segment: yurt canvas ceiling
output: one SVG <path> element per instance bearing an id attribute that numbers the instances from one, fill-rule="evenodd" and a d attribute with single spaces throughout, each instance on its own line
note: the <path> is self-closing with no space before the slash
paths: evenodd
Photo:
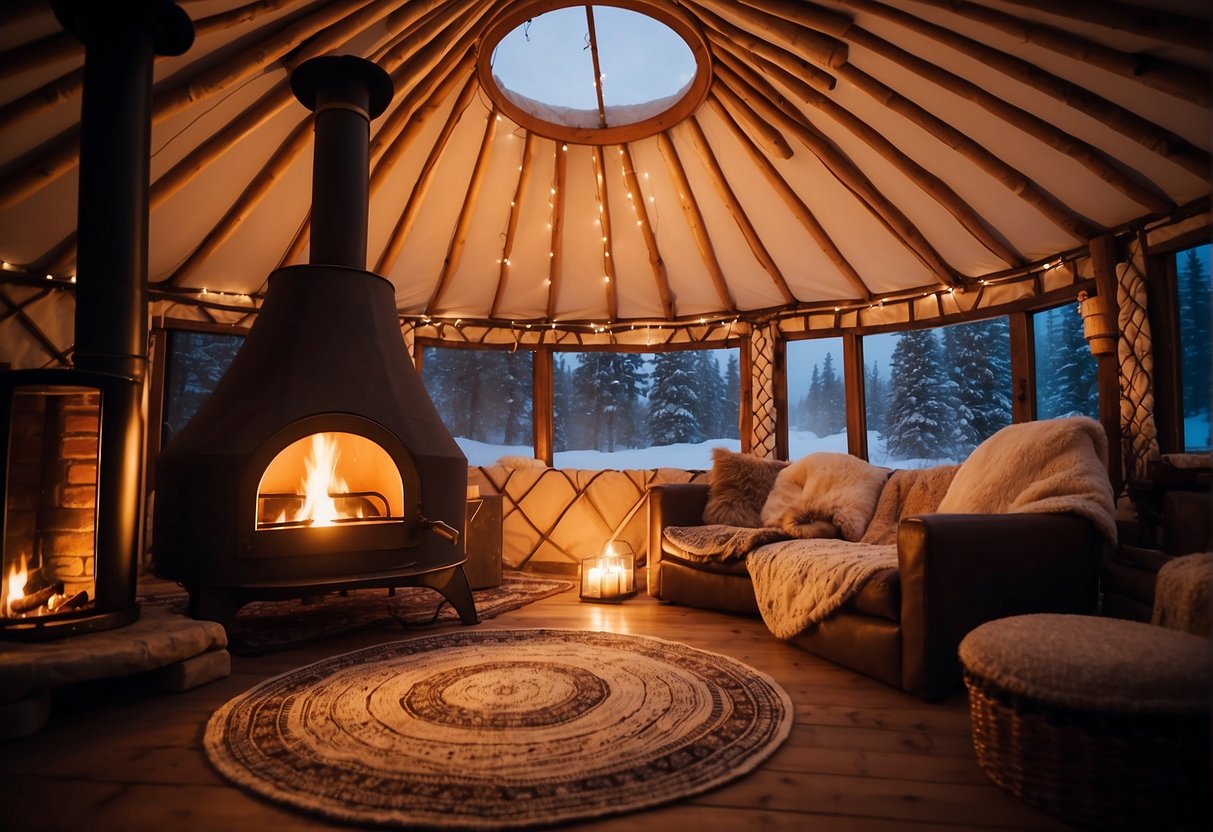
<path id="1" fill-rule="evenodd" d="M 159 308 L 206 301 L 221 307 L 254 306 L 268 274 L 283 264 L 308 262 L 313 115 L 291 95 L 288 73 L 307 59 L 328 54 L 360 54 L 392 75 L 396 97 L 371 127 L 369 267 L 393 283 L 401 316 L 511 324 L 638 323 L 752 317 L 774 312 L 853 308 L 912 296 L 950 296 L 1069 261 L 1081 255 L 1093 238 L 1207 211 L 1210 171 L 1210 6 L 1206 0 L 1053 2 L 1053 0 L 604 0 L 582 15 L 590 30 L 616 7 L 657 20 L 683 42 L 690 58 L 685 84 L 660 83 L 662 101 L 632 110 L 544 106 L 496 79 L 496 40 L 523 26 L 523 45 L 540 45 L 544 13 L 586 5 L 567 0 L 181 0 L 197 35 L 193 47 L 181 56 L 157 58 L 152 133 L 149 276 Z M 0 257 L 5 261 L 10 309 L 35 290 L 21 281 L 46 280 L 68 289 L 74 273 L 79 104 L 84 49 L 64 32 L 45 2 L 10 2 L 0 11 Z M 606 22 L 577 37 L 558 54 L 588 54 L 605 91 L 616 73 L 608 64 Z M 617 48 L 608 60 L 645 62 L 662 56 Z M 564 62 L 534 72 L 565 72 Z"/>

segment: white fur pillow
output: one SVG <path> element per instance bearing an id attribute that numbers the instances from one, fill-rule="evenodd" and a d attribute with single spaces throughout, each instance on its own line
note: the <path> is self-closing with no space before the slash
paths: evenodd
<path id="1" fill-rule="evenodd" d="M 792 464 L 779 473 L 774 487 L 763 508 L 761 518 L 765 526 L 775 526 L 796 537 L 825 537 L 840 536 L 847 541 L 858 541 L 870 522 L 882 489 L 890 471 L 847 454 L 821 452 L 809 455 Z M 837 534 L 830 534 L 832 526 Z"/>

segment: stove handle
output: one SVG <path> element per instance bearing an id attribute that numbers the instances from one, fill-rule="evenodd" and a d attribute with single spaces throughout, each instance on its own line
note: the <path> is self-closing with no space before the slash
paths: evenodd
<path id="1" fill-rule="evenodd" d="M 453 545 L 458 545 L 460 538 L 460 534 L 459 530 L 441 521 L 433 520 L 424 517 L 420 517 L 420 522 L 424 527 L 451 543 Z"/>

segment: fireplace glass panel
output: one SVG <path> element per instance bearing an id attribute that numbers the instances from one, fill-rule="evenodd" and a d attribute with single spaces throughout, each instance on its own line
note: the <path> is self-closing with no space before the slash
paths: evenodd
<path id="1" fill-rule="evenodd" d="M 288 445 L 270 462 L 259 483 L 257 497 L 256 529 L 262 531 L 324 526 L 377 524 L 404 521 L 404 486 L 399 470 L 390 455 L 376 443 L 361 435 L 344 432 L 329 431 L 310 434 Z"/>
<path id="2" fill-rule="evenodd" d="M 14 389 L 9 417 L 9 450 L 5 486 L 3 558 L 0 567 L 0 612 L 4 618 L 15 619 L 76 614 L 93 608 L 96 595 L 96 505 L 100 430 L 101 392 L 95 388 L 70 386 L 41 387 L 30 386 Z"/>

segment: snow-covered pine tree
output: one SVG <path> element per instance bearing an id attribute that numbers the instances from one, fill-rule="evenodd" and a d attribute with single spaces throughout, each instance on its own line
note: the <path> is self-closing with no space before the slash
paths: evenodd
<path id="1" fill-rule="evenodd" d="M 725 370 L 725 393 L 724 398 L 728 413 L 724 431 L 721 435 L 725 438 L 740 438 L 740 431 L 739 424 L 740 420 L 741 394 L 740 374 L 738 353 L 735 349 L 730 351 Z"/>
<path id="2" fill-rule="evenodd" d="M 944 349 L 952 390 L 956 397 L 954 416 L 956 459 L 964 459 L 982 441 L 1011 422 L 1009 325 L 1006 317 L 950 326 L 943 329 Z"/>
<path id="3" fill-rule="evenodd" d="M 874 360 L 869 366 L 865 374 L 865 400 L 867 427 L 868 431 L 875 431 L 882 435 L 885 433 L 886 393 L 886 383 L 879 371 L 878 363 Z"/>
<path id="4" fill-rule="evenodd" d="M 823 398 L 821 374 L 819 366 L 814 363 L 808 391 L 804 400 L 804 425 L 806 429 L 818 436 L 823 436 L 823 421 L 822 406 Z"/>
<path id="5" fill-rule="evenodd" d="M 834 368 L 832 353 L 827 352 L 823 361 L 821 376 L 821 398 L 820 407 L 821 431 L 817 435 L 822 436 L 834 435 L 846 429 L 845 395 L 843 381 Z"/>
<path id="6" fill-rule="evenodd" d="M 939 393 L 947 381 L 941 366 L 938 340 L 931 329 L 905 331 L 899 338 L 891 357 L 891 375 L 887 414 L 887 449 L 895 459 L 943 459 L 949 454 L 951 442 L 951 415 Z"/>
<path id="7" fill-rule="evenodd" d="M 570 434 L 570 426 L 576 422 L 575 414 L 570 410 L 576 397 L 573 388 L 573 372 L 566 357 L 556 354 L 553 360 L 553 451 L 560 452 L 573 449 Z"/>
<path id="8" fill-rule="evenodd" d="M 1037 404 L 1038 418 L 1052 418 L 1076 414 L 1098 416 L 1098 381 L 1096 360 L 1091 354 L 1084 337 L 1082 319 L 1073 304 L 1051 310 L 1047 314 L 1044 344 L 1038 336 L 1036 354 Z"/>
<path id="9" fill-rule="evenodd" d="M 690 351 L 670 351 L 656 354 L 654 358 L 649 399 L 649 434 L 651 445 L 658 446 L 685 443 L 697 443 L 705 439 L 699 429 L 698 414 L 700 406 L 696 383 L 694 360 Z"/>
<path id="10" fill-rule="evenodd" d="M 1183 379 L 1183 416 L 1190 417 L 1209 410 L 1210 402 L 1210 278 L 1209 267 L 1201 262 L 1196 248 L 1183 252 L 1182 263 L 1178 263 L 1177 287 L 1180 327 L 1181 372 Z M 1208 437 L 1186 437 L 1187 444 L 1207 442 Z M 1207 258 L 1211 247 L 1203 246 Z"/>

